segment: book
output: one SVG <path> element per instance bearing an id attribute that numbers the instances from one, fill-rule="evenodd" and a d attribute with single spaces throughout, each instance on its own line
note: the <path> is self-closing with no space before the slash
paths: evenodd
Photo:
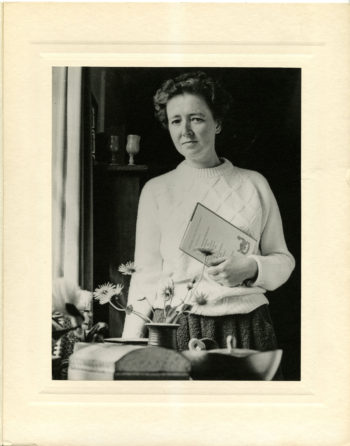
<path id="1" fill-rule="evenodd" d="M 187 254 L 203 263 L 205 262 L 206 254 L 200 250 L 206 250 L 216 257 L 231 256 L 236 253 L 240 253 L 246 255 L 254 252 L 257 241 L 252 237 L 200 203 L 198 202 L 195 207 L 180 244 L 180 249 Z"/>

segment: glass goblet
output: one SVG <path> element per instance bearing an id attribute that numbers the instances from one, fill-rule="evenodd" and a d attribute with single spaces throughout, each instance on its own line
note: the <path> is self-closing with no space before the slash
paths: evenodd
<path id="1" fill-rule="evenodd" d="M 127 139 L 126 150 L 129 155 L 129 165 L 134 165 L 134 157 L 138 152 L 139 154 L 140 147 L 139 142 L 140 144 L 140 136 L 138 135 L 133 135 L 131 134 L 127 136 Z"/>

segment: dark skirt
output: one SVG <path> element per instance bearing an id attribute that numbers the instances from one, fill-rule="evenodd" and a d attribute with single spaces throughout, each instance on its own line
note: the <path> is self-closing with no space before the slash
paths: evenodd
<path id="1" fill-rule="evenodd" d="M 192 314 L 185 315 L 181 315 L 178 321 L 180 325 L 177 334 L 178 349 L 181 351 L 188 349 L 189 340 L 193 338 L 208 338 L 213 340 L 218 344 L 219 348 L 227 348 L 226 339 L 228 335 L 233 335 L 236 340 L 236 347 L 265 351 L 274 350 L 278 348 L 277 341 L 269 310 L 267 305 L 262 305 L 250 313 L 220 316 L 204 316 Z M 153 322 L 164 322 L 164 311 L 160 309 L 156 309 L 154 313 Z M 283 380 L 282 370 L 280 366 L 273 380 Z"/>
<path id="2" fill-rule="evenodd" d="M 226 339 L 228 335 L 232 335 L 236 338 L 237 348 L 242 348 L 253 349 L 261 351 L 273 350 L 277 348 L 277 342 L 269 311 L 267 305 L 263 305 L 251 312 L 246 314 L 240 314 L 220 316 L 204 316 L 192 314 L 186 315 L 181 315 L 178 321 L 180 325 L 177 334 L 178 349 L 181 351 L 188 349 L 188 343 L 190 339 L 195 338 L 199 339 L 204 338 L 214 339 L 220 348 L 226 348 Z M 163 310 L 157 309 L 153 317 L 154 322 L 164 322 L 164 314 Z"/>

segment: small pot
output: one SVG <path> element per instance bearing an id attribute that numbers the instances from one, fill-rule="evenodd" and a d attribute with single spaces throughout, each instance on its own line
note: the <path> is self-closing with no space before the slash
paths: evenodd
<path id="1" fill-rule="evenodd" d="M 149 331 L 148 341 L 148 345 L 157 346 L 177 350 L 177 331 L 180 325 L 179 324 L 165 323 L 145 323 Z"/>

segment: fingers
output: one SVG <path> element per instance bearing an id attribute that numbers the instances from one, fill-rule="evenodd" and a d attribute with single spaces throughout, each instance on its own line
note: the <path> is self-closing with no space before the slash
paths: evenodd
<path id="1" fill-rule="evenodd" d="M 220 257 L 222 258 L 216 258 L 210 259 L 210 264 L 208 264 L 207 274 L 215 280 L 218 281 L 223 278 L 223 275 L 225 267 L 225 261 L 228 259 L 224 257 Z"/>
<path id="2" fill-rule="evenodd" d="M 231 260 L 226 257 L 221 257 L 219 258 L 214 258 L 210 259 L 210 265 L 207 270 L 207 273 L 210 278 L 216 282 L 222 285 L 231 287 L 236 285 L 241 282 L 238 278 L 234 267 L 232 269 Z"/>
<path id="3" fill-rule="evenodd" d="M 206 265 L 210 267 L 212 266 L 216 266 L 226 261 L 227 259 L 227 257 L 219 257 L 211 256 L 206 259 Z"/>
<path id="4" fill-rule="evenodd" d="M 209 274 L 209 270 L 208 273 L 208 274 L 210 278 L 221 285 L 230 287 L 235 285 L 236 284 L 234 281 L 230 280 L 226 273 L 218 272 L 215 274 Z"/>
<path id="5" fill-rule="evenodd" d="M 220 271 L 215 271 L 217 270 L 210 271 L 208 268 L 208 276 L 213 279 L 217 281 L 218 280 L 221 278 L 221 274 Z"/>
<path id="6" fill-rule="evenodd" d="M 222 273 L 223 271 L 223 267 L 220 265 L 219 265 L 215 267 L 214 266 L 210 267 L 208 267 L 207 272 L 209 276 L 216 276 Z"/>

